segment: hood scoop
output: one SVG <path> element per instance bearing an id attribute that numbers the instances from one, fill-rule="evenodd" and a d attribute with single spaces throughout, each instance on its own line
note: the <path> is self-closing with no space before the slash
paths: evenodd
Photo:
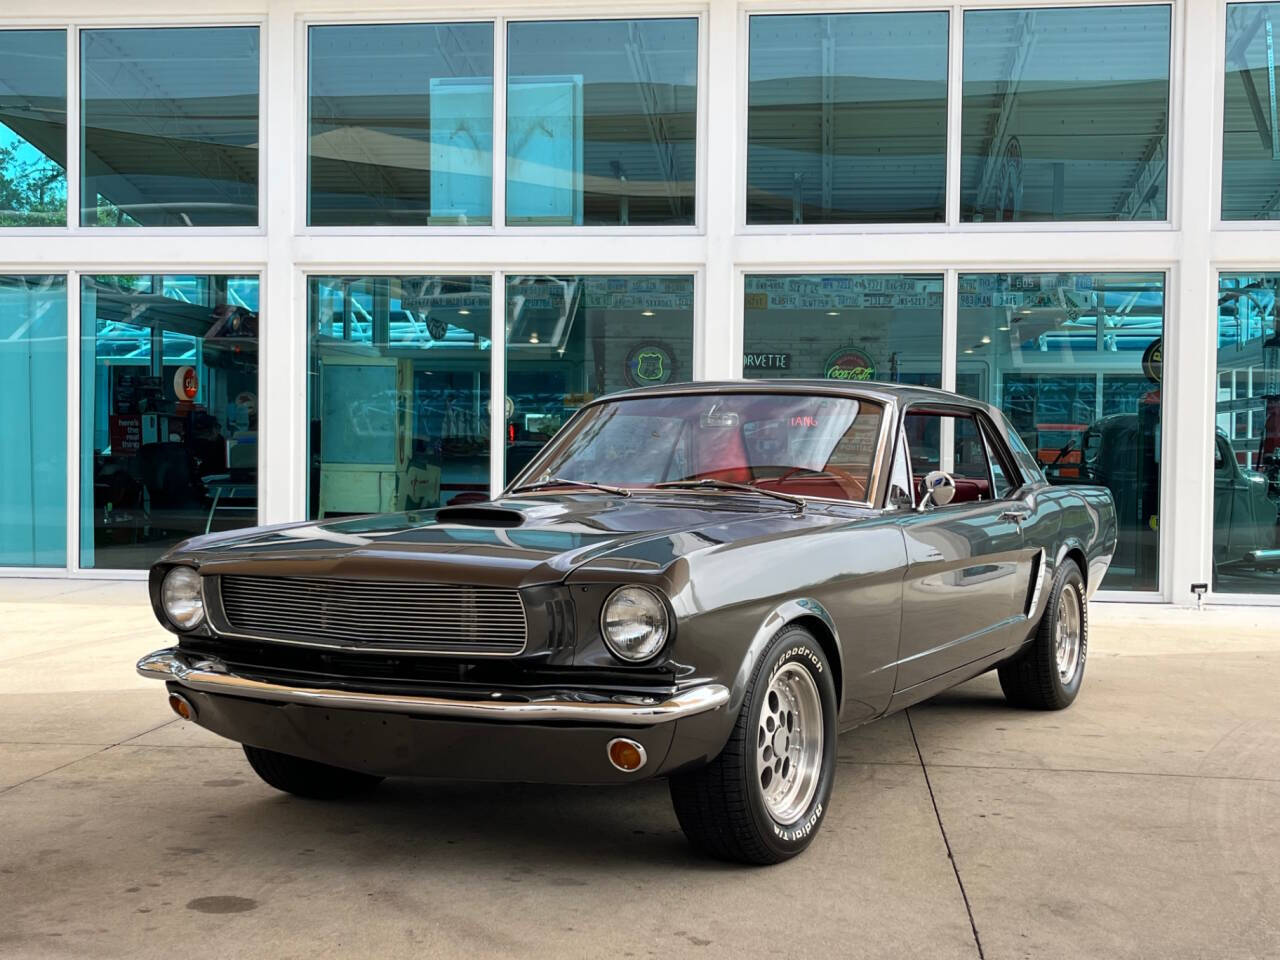
<path id="1" fill-rule="evenodd" d="M 436 522 L 486 528 L 511 528 L 521 526 L 525 520 L 525 515 L 518 511 L 502 507 L 479 505 L 459 505 L 439 508 L 435 515 Z"/>

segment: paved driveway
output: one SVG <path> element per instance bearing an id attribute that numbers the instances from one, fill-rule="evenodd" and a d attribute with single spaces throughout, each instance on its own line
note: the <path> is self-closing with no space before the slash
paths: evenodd
<path id="1" fill-rule="evenodd" d="M 661 783 L 601 789 L 392 781 L 361 801 L 324 805 L 279 794 L 257 781 L 237 748 L 171 716 L 157 686 L 133 675 L 133 660 L 168 641 L 152 618 L 141 584 L 0 580 L 0 957 L 633 957 L 1209 958 L 1280 957 L 1280 612 L 1176 613 L 1097 605 L 1086 687 L 1073 709 L 1056 715 L 1006 709 L 993 677 L 980 678 L 931 703 L 842 737 L 838 786 L 822 834 L 805 856 L 774 868 L 740 868 L 700 859 L 687 850 Z"/>

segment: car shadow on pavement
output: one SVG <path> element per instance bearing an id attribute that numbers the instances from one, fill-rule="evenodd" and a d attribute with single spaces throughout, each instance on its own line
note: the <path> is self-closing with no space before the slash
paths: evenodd
<path id="1" fill-rule="evenodd" d="M 396 778 L 387 780 L 368 794 L 342 801 L 315 801 L 280 794 L 222 807 L 213 822 L 247 852 L 294 845 L 312 866 L 329 860 L 332 867 L 357 859 L 361 864 L 397 868 L 411 863 L 430 864 L 435 868 L 505 868 L 527 861 L 545 871 L 571 874 L 575 864 L 585 866 L 604 860 L 692 869 L 726 870 L 734 867 L 700 856 L 689 847 L 670 808 L 665 782 L 648 782 L 616 787 L 441 781 Z M 518 883 L 519 873 L 507 878 Z"/>
<path id="2" fill-rule="evenodd" d="M 206 824 L 248 854 L 295 844 L 314 865 L 321 861 L 370 863 L 385 860 L 390 867 L 415 862 L 446 868 L 454 864 L 506 866 L 525 860 L 561 871 L 606 860 L 663 867 L 717 871 L 747 869 L 703 856 L 688 845 L 672 809 L 665 780 L 653 780 L 615 786 L 586 786 L 390 778 L 368 793 L 342 801 L 317 801 L 276 793 L 241 799 L 234 794 L 258 785 L 246 763 L 243 779 L 213 781 L 237 786 L 237 791 L 208 791 L 224 794 L 214 806 L 206 806 Z M 856 763 L 841 763 L 837 777 L 855 778 L 859 764 L 901 763 L 901 747 L 871 739 Z M 860 733 L 854 731 L 840 737 L 845 744 Z M 851 793 L 855 785 L 847 782 L 844 790 Z"/>

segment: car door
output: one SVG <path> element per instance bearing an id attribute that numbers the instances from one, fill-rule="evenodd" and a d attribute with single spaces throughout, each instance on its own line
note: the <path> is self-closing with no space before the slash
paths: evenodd
<path id="1" fill-rule="evenodd" d="M 906 541 L 907 567 L 904 579 L 900 656 L 896 687 L 900 692 L 1010 646 L 1019 630 L 1024 628 L 1029 565 L 1021 526 L 1031 512 L 1025 501 L 1006 499 L 1016 484 L 1009 474 L 1017 469 L 1010 462 L 993 469 L 987 442 L 976 411 L 963 408 L 932 407 L 908 410 L 904 417 L 902 442 L 910 447 L 914 497 L 919 502 L 922 475 L 942 462 L 941 437 L 950 430 L 954 437 L 955 498 L 949 505 L 904 511 L 899 521 Z"/>

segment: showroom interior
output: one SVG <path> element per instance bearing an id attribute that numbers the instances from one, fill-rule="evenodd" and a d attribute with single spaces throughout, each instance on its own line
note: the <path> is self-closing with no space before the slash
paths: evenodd
<path id="1" fill-rule="evenodd" d="M 1280 3 L 746 2 L 413 4 L 373 0 L 354 12 L 331 0 L 209 0 L 197 16 L 138 0 L 103 9 L 88 0 L 8 0 L 0 27 L 0 574 L 132 578 L 183 538 L 237 527 L 470 502 L 498 492 L 583 402 L 621 389 L 691 380 L 770 377 L 892 381 L 949 388 L 1001 406 L 1052 482 L 1106 484 L 1116 498 L 1122 535 L 1101 599 L 1172 603 L 1280 603 L 1280 327 L 1280 125 L 1275 48 Z"/>

